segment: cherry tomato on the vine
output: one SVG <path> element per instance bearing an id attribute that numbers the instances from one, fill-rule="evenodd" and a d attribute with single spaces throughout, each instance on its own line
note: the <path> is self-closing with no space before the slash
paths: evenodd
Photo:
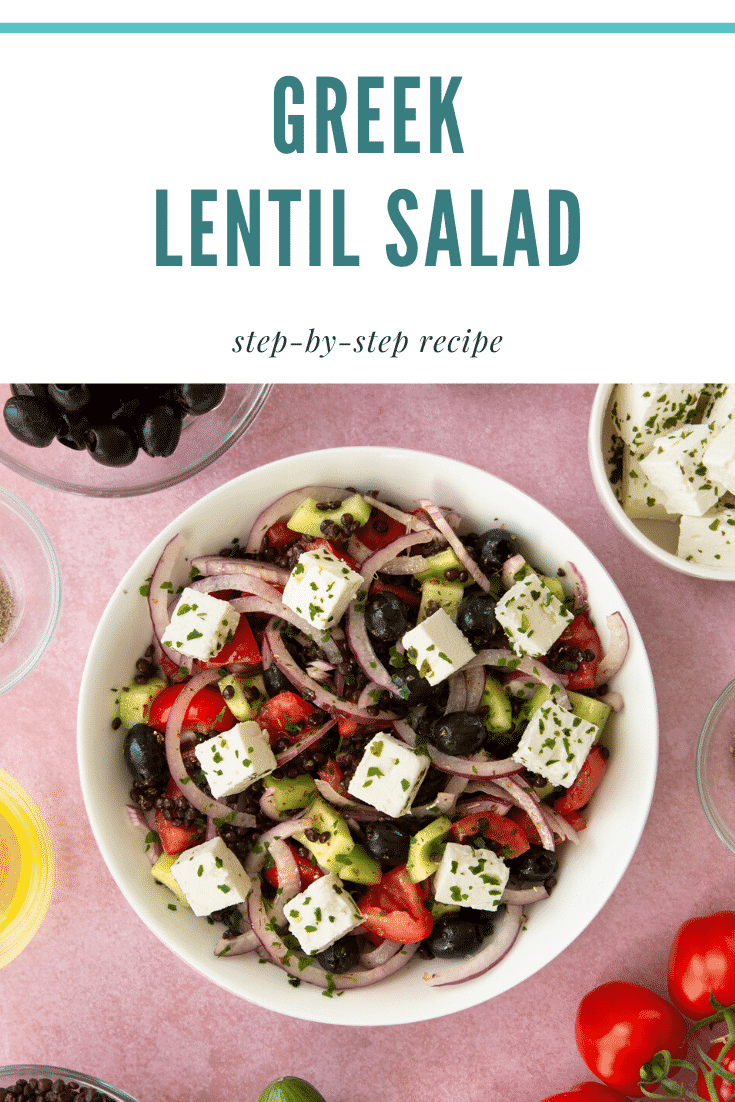
<path id="1" fill-rule="evenodd" d="M 677 1009 L 658 995 L 642 985 L 625 981 L 612 981 L 595 988 L 581 999 L 577 1014 L 575 1032 L 578 1049 L 588 1068 L 604 1082 L 626 1094 L 640 1096 L 640 1070 L 659 1050 L 668 1049 L 676 1060 L 684 1057 L 686 1050 L 686 1023 Z"/>
<path id="2" fill-rule="evenodd" d="M 567 1090 L 541 1100 L 541 1102 L 627 1102 L 626 1096 L 604 1084 L 591 1081 L 585 1081 Z"/>
<path id="3" fill-rule="evenodd" d="M 719 1060 L 724 1070 L 735 1075 L 735 1046 L 731 1045 L 722 1058 L 721 1054 L 728 1044 L 725 1040 L 721 1040 L 711 1045 L 706 1054 L 713 1060 Z M 713 1081 L 716 1096 L 719 1102 L 729 1102 L 735 1094 L 735 1085 L 715 1074 Z M 711 1098 L 705 1077 L 700 1064 L 700 1069 L 697 1080 L 696 1089 L 698 1096 L 707 1102 L 711 1102 Z"/>
<path id="4" fill-rule="evenodd" d="M 670 998 L 685 1015 L 694 1020 L 701 1020 L 714 1012 L 709 998 L 711 992 L 720 1003 L 727 1006 L 735 1004 L 735 911 L 724 910 L 708 915 L 689 919 L 677 931 L 670 951 L 668 965 L 668 989 Z"/>

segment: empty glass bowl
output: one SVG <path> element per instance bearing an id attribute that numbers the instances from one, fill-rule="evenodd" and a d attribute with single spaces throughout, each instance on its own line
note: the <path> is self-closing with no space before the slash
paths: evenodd
<path id="1" fill-rule="evenodd" d="M 100 465 L 84 451 L 73 450 L 55 440 L 47 447 L 33 447 L 15 439 L 0 416 L 0 462 L 33 481 L 56 489 L 88 496 L 105 497 L 133 496 L 168 488 L 200 472 L 225 453 L 250 427 L 265 403 L 272 384 L 253 383 L 249 384 L 228 384 L 222 403 L 208 413 L 185 418 L 179 445 L 171 456 L 153 458 L 141 451 L 131 465 L 117 468 Z M 12 394 L 10 384 L 0 385 L 0 411 Z"/>
<path id="2" fill-rule="evenodd" d="M 59 565 L 51 542 L 39 520 L 23 502 L 9 491 L 0 486 L 0 693 L 9 690 L 28 673 L 39 660 L 49 644 L 57 623 L 60 609 L 61 589 Z"/>
<path id="3" fill-rule="evenodd" d="M 109 1098 L 115 1102 L 136 1102 L 133 1098 L 123 1090 L 116 1088 L 93 1076 L 63 1068 L 54 1066 L 32 1065 L 8 1065 L 0 1068 L 0 1090 L 12 1088 L 20 1078 L 28 1081 L 46 1079 L 53 1081 L 58 1079 L 77 1084 L 80 1088 L 92 1087 L 105 1098 Z"/>
<path id="4" fill-rule="evenodd" d="M 735 679 L 718 696 L 705 721 L 699 739 L 696 758 L 696 777 L 699 796 L 705 813 L 716 834 L 731 852 L 735 852 Z"/>

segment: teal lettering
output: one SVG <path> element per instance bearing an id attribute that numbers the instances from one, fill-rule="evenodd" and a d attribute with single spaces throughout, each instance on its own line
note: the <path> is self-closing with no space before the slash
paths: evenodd
<path id="1" fill-rule="evenodd" d="M 416 238 L 402 214 L 399 204 L 404 203 L 407 210 L 417 210 L 418 204 L 414 193 L 405 189 L 400 189 L 393 192 L 389 197 L 387 206 L 389 217 L 401 236 L 406 246 L 405 253 L 399 254 L 397 245 L 391 243 L 386 246 L 386 255 L 393 266 L 406 267 L 414 263 L 418 252 L 418 247 Z"/>

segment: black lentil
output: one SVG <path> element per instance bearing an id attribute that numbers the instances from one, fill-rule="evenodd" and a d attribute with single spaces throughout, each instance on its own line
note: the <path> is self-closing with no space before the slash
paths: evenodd
<path id="1" fill-rule="evenodd" d="M 100 1092 L 94 1088 L 82 1086 L 75 1080 L 66 1081 L 59 1078 L 52 1080 L 46 1077 L 38 1078 L 32 1077 L 27 1080 L 20 1078 L 13 1085 L 0 1088 L 0 1102 L 18 1102 L 19 1099 L 42 1102 L 109 1102 L 109 1096 Z"/>

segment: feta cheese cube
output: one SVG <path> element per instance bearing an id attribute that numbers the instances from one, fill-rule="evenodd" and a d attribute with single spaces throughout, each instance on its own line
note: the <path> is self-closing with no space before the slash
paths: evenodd
<path id="1" fill-rule="evenodd" d="M 407 812 L 430 764 L 430 758 L 425 754 L 416 752 L 409 746 L 386 733 L 381 733 L 374 736 L 368 744 L 348 786 L 350 794 L 393 817 L 397 817 Z"/>
<path id="2" fill-rule="evenodd" d="M 719 383 L 720 384 L 709 384 L 711 391 L 701 422 L 706 424 L 716 432 L 722 429 L 735 419 L 735 385 Z"/>
<path id="3" fill-rule="evenodd" d="M 536 573 L 530 572 L 509 589 L 497 602 L 495 611 L 496 617 L 506 633 L 515 652 L 522 655 L 540 656 L 546 654 L 572 620 L 574 616 L 558 599 Z"/>
<path id="4" fill-rule="evenodd" d="M 664 505 L 668 512 L 700 516 L 713 506 L 722 492 L 709 476 L 704 461 L 704 454 L 714 435 L 707 425 L 691 425 L 659 437 L 651 451 L 641 462 L 641 467 L 650 480 L 664 493 Z"/>
<path id="5" fill-rule="evenodd" d="M 169 625 L 164 632 L 162 641 L 163 645 L 189 657 L 204 661 L 208 661 L 215 657 L 232 637 L 238 625 L 239 615 L 229 603 L 186 586 L 172 613 Z"/>
<path id="6" fill-rule="evenodd" d="M 349 568 L 344 562 L 325 549 L 314 549 L 301 555 L 288 580 L 283 593 L 283 603 L 306 620 L 320 628 L 327 628 L 336 624 L 340 619 L 364 582 L 362 576 Z"/>
<path id="7" fill-rule="evenodd" d="M 677 517 L 666 510 L 663 493 L 649 478 L 641 467 L 641 460 L 651 451 L 648 444 L 638 450 L 630 446 L 623 454 L 623 471 L 618 499 L 629 517 L 637 519 L 676 521 Z"/>
<path id="8" fill-rule="evenodd" d="M 277 766 L 277 760 L 271 749 L 269 740 L 255 721 L 244 721 L 229 730 L 196 745 L 194 752 L 201 765 L 213 796 L 218 799 L 240 793 L 255 781 L 273 771 Z"/>
<path id="9" fill-rule="evenodd" d="M 497 908 L 509 877 L 509 869 L 502 859 L 490 850 L 449 841 L 446 846 L 440 863 L 434 877 L 434 895 L 438 902 L 492 911 Z"/>
<path id="10" fill-rule="evenodd" d="M 701 391 L 700 384 L 647 383 L 643 384 L 617 384 L 611 412 L 612 422 L 617 432 L 627 444 L 638 450 L 655 436 L 669 432 L 694 418 Z"/>
<path id="11" fill-rule="evenodd" d="M 599 728 L 550 700 L 534 712 L 521 737 L 519 745 L 512 755 L 513 760 L 546 778 L 551 784 L 569 787 L 577 776 L 599 732 Z"/>
<path id="12" fill-rule="evenodd" d="M 431 685 L 436 685 L 475 657 L 475 652 L 467 638 L 456 626 L 444 608 L 441 608 L 403 635 L 402 642 L 409 659 L 417 668 L 421 677 L 425 678 Z"/>
<path id="13" fill-rule="evenodd" d="M 284 907 L 290 931 L 298 940 L 303 950 L 308 954 L 318 954 L 361 924 L 363 917 L 357 905 L 334 872 L 317 879 L 302 892 L 291 899 Z"/>
<path id="14" fill-rule="evenodd" d="M 705 450 L 703 460 L 710 478 L 719 485 L 721 490 L 735 493 L 735 418 L 718 431 Z"/>
<path id="15" fill-rule="evenodd" d="M 735 569 L 735 507 L 719 503 L 701 517 L 682 516 L 677 554 L 686 560 L 711 566 Z"/>
<path id="16" fill-rule="evenodd" d="M 194 914 L 198 916 L 208 915 L 225 907 L 244 902 L 251 888 L 250 878 L 240 862 L 220 837 L 216 837 L 182 852 L 171 865 L 171 873 L 184 894 Z"/>

